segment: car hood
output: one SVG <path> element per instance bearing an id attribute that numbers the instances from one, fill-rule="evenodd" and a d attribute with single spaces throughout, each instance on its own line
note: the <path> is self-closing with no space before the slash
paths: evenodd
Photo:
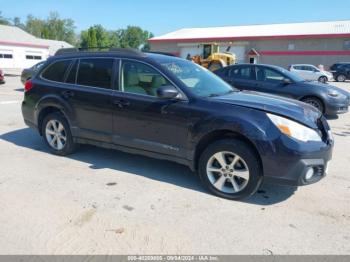
<path id="1" fill-rule="evenodd" d="M 346 91 L 335 86 L 329 84 L 325 84 L 318 82 L 305 82 L 298 83 L 298 85 L 303 85 L 306 87 L 313 88 L 317 88 L 325 92 L 332 93 L 332 92 L 336 92 L 346 97 L 350 97 L 350 93 Z"/>
<path id="2" fill-rule="evenodd" d="M 261 93 L 252 91 L 238 91 L 225 95 L 211 98 L 213 100 L 229 104 L 241 106 L 255 109 L 279 115 L 293 120 L 301 123 L 312 128 L 317 128 L 317 119 L 320 118 L 322 114 L 315 108 L 307 104 L 294 100 L 286 98 L 280 96 L 270 95 L 265 93 Z"/>

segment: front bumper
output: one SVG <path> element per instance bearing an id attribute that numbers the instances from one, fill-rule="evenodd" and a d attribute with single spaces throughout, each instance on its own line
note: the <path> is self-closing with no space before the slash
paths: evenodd
<path id="1" fill-rule="evenodd" d="M 348 112 L 348 108 L 350 105 L 350 99 L 349 97 L 347 98 L 343 98 L 339 99 L 335 98 L 328 98 L 325 102 L 325 114 L 328 115 L 333 115 L 340 114 Z"/>
<path id="2" fill-rule="evenodd" d="M 275 135 L 275 139 L 264 145 L 264 151 L 261 157 L 264 173 L 264 182 L 292 186 L 300 186 L 314 183 L 326 176 L 329 163 L 332 158 L 332 152 L 334 143 L 327 123 L 323 118 L 319 125 L 323 125 L 322 130 L 323 135 L 322 142 L 311 141 L 309 142 L 301 142 L 293 139 L 281 134 Z M 312 176 L 307 180 L 307 174 L 312 171 Z M 271 130 L 266 132 L 276 132 Z"/>

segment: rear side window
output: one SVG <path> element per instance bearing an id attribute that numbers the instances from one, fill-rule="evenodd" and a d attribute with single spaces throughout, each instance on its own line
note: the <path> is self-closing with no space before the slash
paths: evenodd
<path id="1" fill-rule="evenodd" d="M 230 75 L 232 77 L 238 79 L 255 80 L 254 76 L 252 72 L 252 67 L 248 66 L 246 67 L 240 67 L 232 69 L 231 68 Z"/>
<path id="2" fill-rule="evenodd" d="M 48 80 L 59 82 L 63 82 L 65 74 L 71 62 L 71 60 L 61 60 L 63 61 L 58 61 L 51 64 L 46 68 L 42 74 L 42 77 Z"/>
<path id="3" fill-rule="evenodd" d="M 77 84 L 87 86 L 103 88 L 107 89 L 111 89 L 112 75 L 114 59 L 105 58 L 93 58 L 91 59 L 81 59 L 79 65 L 78 73 L 77 78 Z"/>

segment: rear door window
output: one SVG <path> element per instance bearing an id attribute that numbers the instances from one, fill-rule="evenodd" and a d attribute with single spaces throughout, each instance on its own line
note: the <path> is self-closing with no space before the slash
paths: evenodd
<path id="1" fill-rule="evenodd" d="M 64 81 L 64 77 L 67 70 L 72 60 L 60 60 L 62 61 L 57 61 L 51 64 L 46 68 L 42 74 L 42 77 L 46 79 L 51 81 L 62 82 Z"/>
<path id="2" fill-rule="evenodd" d="M 253 68 L 250 66 L 247 66 L 243 67 L 238 67 L 230 70 L 230 76 L 234 78 L 235 79 L 255 80 L 253 73 Z"/>
<path id="3" fill-rule="evenodd" d="M 88 59 L 80 59 L 78 70 L 77 79 L 77 84 L 87 86 L 95 87 L 99 88 L 112 89 L 112 73 L 113 69 L 114 59 L 110 58 L 90 58 Z"/>

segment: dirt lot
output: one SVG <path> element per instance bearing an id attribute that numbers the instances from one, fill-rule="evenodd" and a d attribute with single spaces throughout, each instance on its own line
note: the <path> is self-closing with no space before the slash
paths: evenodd
<path id="1" fill-rule="evenodd" d="M 185 167 L 177 164 L 93 147 L 85 146 L 69 157 L 59 157 L 50 154 L 38 134 L 24 125 L 20 109 L 23 91 L 18 77 L 7 77 L 7 84 L 0 85 L 0 254 L 133 254 L 137 253 L 158 254 L 174 253 L 231 254 L 350 254 L 350 152 L 350 113 L 329 121 L 335 137 L 335 149 L 329 176 L 313 186 L 293 188 L 264 185 L 257 195 L 244 202 L 235 202 L 214 197 L 202 189 L 198 178 Z M 350 91 L 350 83 L 336 85 Z"/>

